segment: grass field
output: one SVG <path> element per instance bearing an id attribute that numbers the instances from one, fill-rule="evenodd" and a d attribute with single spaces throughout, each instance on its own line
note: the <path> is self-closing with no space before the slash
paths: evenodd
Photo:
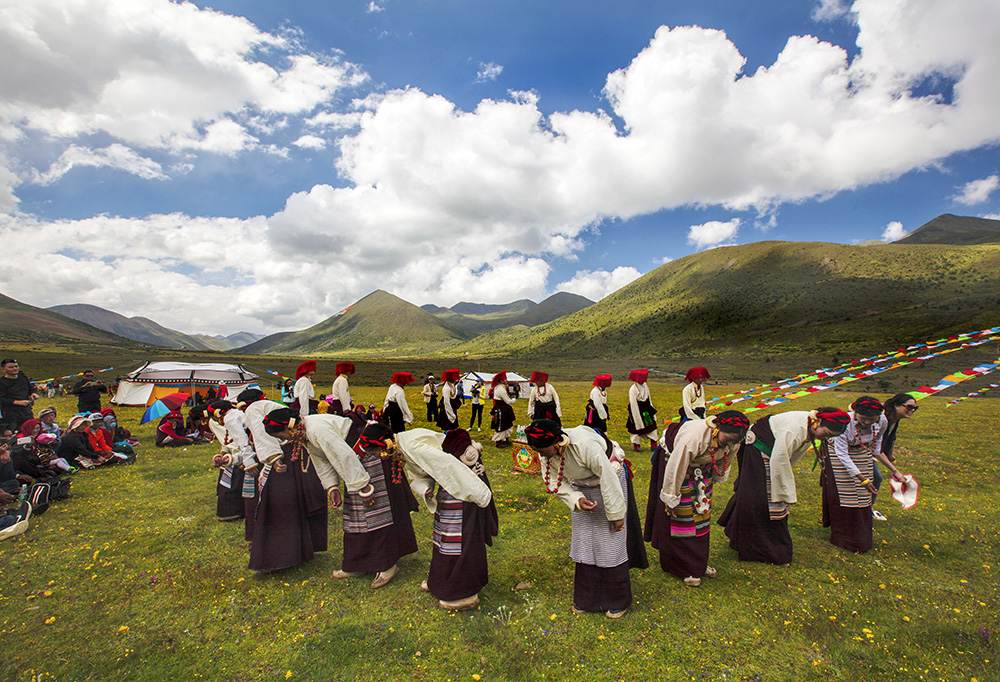
<path id="1" fill-rule="evenodd" d="M 215 522 L 214 445 L 167 451 L 152 447 L 152 427 L 137 427 L 141 409 L 121 409 L 122 422 L 143 440 L 137 465 L 80 473 L 74 478 L 72 499 L 57 503 L 22 536 L 0 543 L 0 680 L 588 680 L 998 680 L 998 586 L 1000 439 L 998 401 L 987 394 L 946 409 L 947 400 L 966 392 L 960 387 L 922 402 L 916 417 L 899 427 L 898 466 L 922 482 L 920 504 L 905 512 L 884 493 L 877 504 L 890 520 L 875 525 L 875 549 L 861 556 L 832 547 L 820 522 L 818 475 L 808 456 L 796 470 L 800 499 L 789 518 L 796 556 L 791 568 L 738 562 L 717 525 L 712 530 L 712 562 L 720 576 L 694 589 L 661 572 L 652 549 L 650 569 L 632 572 L 634 604 L 623 620 L 611 621 L 598 614 L 571 615 L 573 566 L 568 557 L 569 509 L 545 493 L 539 478 L 510 472 L 511 454 L 490 446 L 487 430 L 479 433 L 500 513 L 501 533 L 489 553 L 491 577 L 478 610 L 450 615 L 417 588 L 429 565 L 431 517 L 424 509 L 413 516 L 421 551 L 400 561 L 401 573 L 388 587 L 372 592 L 368 580 L 334 581 L 328 576 L 341 564 L 340 512 L 330 513 L 330 549 L 306 565 L 268 576 L 249 572 L 241 525 Z M 590 384 L 557 382 L 567 424 L 578 424 Z M 612 436 L 629 450 L 623 419 L 627 382 L 611 388 Z M 649 472 L 649 451 L 632 455 L 640 512 L 645 510 Z M 680 385 L 651 384 L 661 417 L 676 413 Z M 784 406 L 804 410 L 824 403 L 845 406 L 859 394 L 825 392 Z M 385 388 L 354 387 L 355 401 L 381 403 Z M 57 404 L 62 424 L 75 409 L 75 401 L 63 398 L 37 405 Z M 718 485 L 714 505 L 716 517 L 731 494 L 732 484 Z M 422 427 L 423 402 L 409 398 Z M 524 424 L 523 400 L 515 408 Z"/>

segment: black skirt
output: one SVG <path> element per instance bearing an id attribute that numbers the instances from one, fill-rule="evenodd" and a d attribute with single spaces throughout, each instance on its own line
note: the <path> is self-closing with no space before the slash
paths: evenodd
<path id="1" fill-rule="evenodd" d="M 374 531 L 361 533 L 344 532 L 344 541 L 342 571 L 353 573 L 376 573 L 390 569 L 401 557 L 417 552 L 417 544 L 410 513 L 418 508 L 417 502 L 413 495 L 405 478 L 401 483 L 393 483 L 392 478 L 392 458 L 383 458 L 382 463 L 393 524 Z"/>
<path id="2" fill-rule="evenodd" d="M 710 548 L 710 532 L 700 536 L 685 538 L 671 536 L 670 516 L 659 496 L 662 486 L 666 462 L 666 452 L 663 447 L 657 447 L 654 454 L 647 504 L 645 532 L 644 539 L 659 551 L 661 570 L 683 578 L 704 576 L 707 568 Z M 672 448 L 676 428 L 673 428 L 672 433 L 668 433 L 669 444 Z"/>
<path id="3" fill-rule="evenodd" d="M 259 474 L 259 467 L 255 467 L 252 474 L 248 474 L 244 469 L 244 483 L 247 476 L 251 476 L 254 480 L 254 496 L 247 498 L 243 498 L 244 516 L 244 533 L 245 541 L 249 542 L 253 539 L 256 511 L 259 500 L 259 491 L 257 482 Z"/>
<path id="4" fill-rule="evenodd" d="M 405 431 L 406 425 L 402 411 L 398 404 L 394 402 L 389 402 L 383 413 L 383 415 L 393 433 L 401 433 Z"/>
<path id="5" fill-rule="evenodd" d="M 272 468 L 259 497 L 250 552 L 249 569 L 260 571 L 274 571 L 289 568 L 311 560 L 315 552 L 327 551 L 327 497 L 312 465 L 303 473 L 300 461 L 290 462 L 291 444 L 284 446 L 281 461 L 288 469 L 280 474 Z"/>
<path id="6" fill-rule="evenodd" d="M 632 595 L 629 571 L 629 562 L 625 561 L 617 567 L 605 568 L 579 563 L 575 563 L 574 592 L 574 606 L 580 610 L 594 612 L 617 611 L 627 609 L 632 602 Z"/>
<path id="7" fill-rule="evenodd" d="M 441 553 L 437 546 L 433 547 L 428 580 L 428 587 L 431 594 L 443 601 L 457 601 L 477 594 L 488 582 L 488 567 L 486 547 L 492 545 L 492 538 L 498 534 L 498 515 L 493 499 L 485 509 L 469 502 L 464 502 L 462 510 L 462 553 L 457 555 L 446 555 Z"/>
<path id="8" fill-rule="evenodd" d="M 221 484 L 224 471 L 220 470 L 217 488 L 217 509 L 216 514 L 218 519 L 233 520 L 237 518 L 243 518 L 245 512 L 242 495 L 244 472 L 242 468 L 235 465 L 232 469 L 231 487 L 227 488 Z"/>

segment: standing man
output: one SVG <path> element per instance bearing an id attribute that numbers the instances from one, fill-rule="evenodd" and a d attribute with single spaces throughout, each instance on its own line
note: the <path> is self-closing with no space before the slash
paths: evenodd
<path id="1" fill-rule="evenodd" d="M 437 416 L 437 404 L 435 378 L 433 374 L 428 374 L 421 392 L 426 406 L 426 421 L 436 424 Z"/>
<path id="2" fill-rule="evenodd" d="M 3 359 L 0 363 L 3 373 L 0 377 L 0 410 L 4 422 L 10 425 L 15 430 L 20 428 L 24 421 L 33 418 L 32 405 L 40 396 L 35 392 L 32 382 L 20 369 L 16 359 Z"/>
<path id="3" fill-rule="evenodd" d="M 95 374 L 93 370 L 87 370 L 83 372 L 82 379 L 75 384 L 70 391 L 70 392 L 78 397 L 78 412 L 81 413 L 101 412 L 101 393 L 107 394 L 108 390 L 101 380 L 95 380 Z"/>
<path id="4" fill-rule="evenodd" d="M 481 432 L 481 426 L 483 411 L 484 395 L 483 384 L 482 380 L 477 380 L 471 390 L 471 414 L 469 428 L 470 432 L 474 424 L 477 426 L 476 430 Z"/>

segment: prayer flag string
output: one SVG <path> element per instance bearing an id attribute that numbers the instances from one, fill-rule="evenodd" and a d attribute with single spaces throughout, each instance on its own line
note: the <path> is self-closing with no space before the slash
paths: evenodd
<path id="1" fill-rule="evenodd" d="M 955 404 L 994 389 L 1000 388 L 1000 384 L 994 383 L 982 388 L 977 391 L 955 399 L 946 404 L 945 408 L 950 408 Z"/>

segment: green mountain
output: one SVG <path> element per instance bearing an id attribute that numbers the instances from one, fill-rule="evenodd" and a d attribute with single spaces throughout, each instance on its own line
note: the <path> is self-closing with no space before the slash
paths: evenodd
<path id="1" fill-rule="evenodd" d="M 217 339 L 210 337 L 204 340 L 167 328 L 145 317 L 135 317 L 129 318 L 114 312 L 96 306 L 84 304 L 50 306 L 48 310 L 85 323 L 127 339 L 160 346 L 196 350 L 227 350 Z"/>
<path id="2" fill-rule="evenodd" d="M 349 354 L 356 356 L 367 355 L 416 355 L 432 353 L 442 348 L 469 339 L 472 335 L 444 323 L 426 311 L 382 290 L 377 290 L 341 312 L 306 330 L 274 334 L 242 348 L 241 352 L 256 354 L 316 355 Z"/>
<path id="3" fill-rule="evenodd" d="M 87 343 L 99 343 L 117 346 L 130 343 L 127 340 L 91 325 L 51 311 L 25 304 L 0 294 L 0 340 L 9 343 Z"/>
<path id="4" fill-rule="evenodd" d="M 450 352 L 512 357 L 564 356 L 585 358 L 650 357 L 737 352 L 749 354 L 824 352 L 851 347 L 890 347 L 901 342 L 1000 325 L 1000 245 L 963 246 L 891 244 L 861 247 L 824 243 L 762 242 L 718 248 L 684 257 L 664 265 L 586 309 L 536 328 L 509 328 L 486 333 Z"/>
<path id="5" fill-rule="evenodd" d="M 1000 243 L 1000 220 L 996 220 L 948 214 L 943 214 L 926 223 L 895 243 L 900 244 L 938 244 L 961 245 L 994 244 Z"/>
<path id="6" fill-rule="evenodd" d="M 480 304 L 463 302 L 449 308 L 443 308 L 430 304 L 421 307 L 447 324 L 473 334 L 480 334 L 498 329 L 519 326 L 535 326 L 549 322 L 582 309 L 594 303 L 588 299 L 578 295 L 566 292 L 559 292 L 537 304 L 525 299 L 502 305 Z"/>

